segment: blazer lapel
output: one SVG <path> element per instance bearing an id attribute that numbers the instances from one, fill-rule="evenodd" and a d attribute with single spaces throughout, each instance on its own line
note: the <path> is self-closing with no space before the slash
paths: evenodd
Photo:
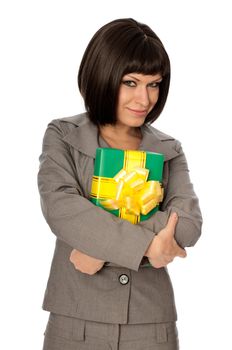
<path id="1" fill-rule="evenodd" d="M 82 119 L 81 118 L 79 123 L 73 123 L 78 126 L 69 133 L 64 137 L 64 141 L 71 145 L 74 149 L 76 149 L 82 153 L 89 156 L 93 158 L 95 158 L 96 148 L 100 147 L 98 137 L 98 129 L 93 123 L 89 121 L 88 117 L 86 117 Z"/>
<path id="2" fill-rule="evenodd" d="M 96 148 L 101 147 L 109 147 L 105 141 L 101 138 L 99 141 L 99 134 L 98 129 L 88 118 L 85 113 L 81 115 L 69 118 L 61 119 L 76 125 L 77 127 L 70 132 L 64 137 L 64 141 L 71 145 L 73 148 L 90 157 L 95 158 Z M 175 148 L 176 144 L 176 140 L 172 137 L 161 132 L 153 127 L 148 125 L 145 125 L 141 127 L 142 136 L 143 138 L 139 149 L 141 150 L 153 152 L 158 153 L 162 153 L 167 161 L 178 156 L 178 152 Z"/>
<path id="3" fill-rule="evenodd" d="M 176 145 L 176 140 L 172 137 L 161 132 L 153 127 L 145 125 L 141 127 L 141 129 L 143 137 L 142 142 L 140 148 L 141 150 L 153 152 L 158 153 L 162 153 L 164 156 L 166 161 L 176 157 L 179 154 L 175 147 Z"/>

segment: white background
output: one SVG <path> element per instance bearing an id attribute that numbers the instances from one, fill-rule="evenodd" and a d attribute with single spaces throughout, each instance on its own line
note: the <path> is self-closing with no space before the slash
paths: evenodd
<path id="1" fill-rule="evenodd" d="M 109 21 L 121 17 L 132 17 L 151 26 L 164 43 L 172 62 L 172 82 L 168 101 L 164 111 L 154 126 L 180 140 L 187 156 L 192 181 L 199 197 L 204 220 L 202 237 L 195 247 L 188 249 L 188 256 L 186 260 L 176 259 L 170 266 L 170 272 L 174 286 L 179 317 L 178 322 L 181 350 L 209 349 L 231 349 L 231 304 L 232 289 L 229 283 L 231 279 L 231 142 L 231 131 L 230 120 L 232 116 L 231 99 L 232 63 L 231 40 L 231 14 L 228 1 L 186 0 L 118 1 L 39 0 L 1 1 L 0 9 L 1 61 L 0 67 L 1 151 L 1 295 L 0 299 L 1 335 L 1 349 L 11 349 L 38 350 L 42 348 L 43 335 L 48 315 L 41 307 L 53 252 L 55 239 L 41 214 L 37 184 L 38 159 L 45 129 L 51 119 L 81 113 L 83 109 L 76 82 L 78 66 L 87 43 L 98 28 Z"/>

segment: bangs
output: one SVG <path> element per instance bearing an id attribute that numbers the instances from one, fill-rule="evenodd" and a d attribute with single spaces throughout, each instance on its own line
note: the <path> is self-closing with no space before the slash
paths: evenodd
<path id="1" fill-rule="evenodd" d="M 145 38 L 141 44 L 134 47 L 128 47 L 126 68 L 124 70 L 123 75 L 133 72 L 135 72 L 147 75 L 152 75 L 161 74 L 163 77 L 170 73 L 170 64 L 168 56 L 162 45 L 162 44 L 156 42 L 151 38 Z"/>

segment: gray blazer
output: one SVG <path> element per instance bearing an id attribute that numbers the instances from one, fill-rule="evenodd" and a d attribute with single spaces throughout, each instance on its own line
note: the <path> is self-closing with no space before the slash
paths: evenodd
<path id="1" fill-rule="evenodd" d="M 189 178 L 189 172 L 184 154 L 178 141 L 150 126 L 141 126 L 143 137 L 140 150 L 150 151 L 164 154 L 165 160 L 163 182 L 165 196 L 161 208 L 150 219 L 134 225 L 127 221 L 119 218 L 93 204 L 88 200 L 90 192 L 94 165 L 96 147 L 109 147 L 99 135 L 97 127 L 90 122 L 85 113 L 77 116 L 54 120 L 49 124 L 44 137 L 38 177 L 38 184 L 41 197 L 41 203 L 43 214 L 52 231 L 57 237 L 54 255 L 43 304 L 44 309 L 53 312 L 82 319 L 110 323 L 145 323 L 168 322 L 176 320 L 176 310 L 171 282 L 166 268 L 142 267 L 146 259 L 142 257 L 153 238 L 166 224 L 172 210 L 178 213 L 179 218 L 176 230 L 176 239 L 180 246 L 185 247 L 193 246 L 199 238 L 201 231 L 202 219 L 198 201 Z M 69 259 L 73 247 L 91 256 L 104 260 L 108 263 L 97 273 L 93 275 L 84 274 L 76 270 Z"/>

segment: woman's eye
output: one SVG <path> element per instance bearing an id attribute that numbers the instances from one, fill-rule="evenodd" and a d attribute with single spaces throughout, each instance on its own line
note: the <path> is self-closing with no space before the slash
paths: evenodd
<path id="1" fill-rule="evenodd" d="M 135 87 L 136 85 L 137 84 L 133 81 L 129 80 L 125 80 L 121 82 L 123 83 L 123 84 L 130 87 Z"/>
<path id="2" fill-rule="evenodd" d="M 156 88 L 159 87 L 160 83 L 161 82 L 155 82 L 148 85 L 152 88 Z"/>

